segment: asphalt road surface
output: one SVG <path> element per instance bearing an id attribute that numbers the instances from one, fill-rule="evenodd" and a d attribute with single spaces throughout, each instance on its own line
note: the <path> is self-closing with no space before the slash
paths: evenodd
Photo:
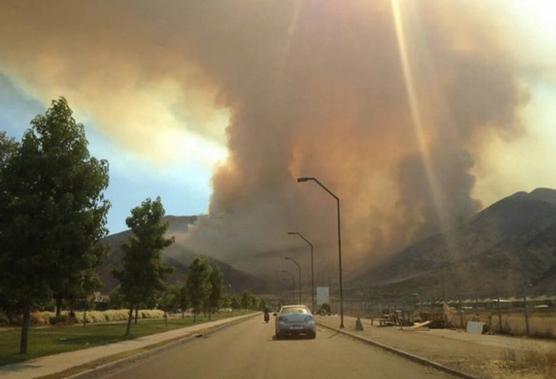
<path id="1" fill-rule="evenodd" d="M 260 316 L 224 329 L 207 336 L 182 344 L 112 373 L 106 377 L 113 378 L 154 379 L 173 378 L 227 378 L 240 379 L 263 378 L 275 379 L 336 378 L 344 379 L 359 378 L 390 378 L 394 379 L 411 378 L 452 378 L 447 374 L 418 364 L 393 354 L 323 328 L 318 328 L 316 339 L 296 339 L 274 340 L 274 318 L 267 325 Z"/>

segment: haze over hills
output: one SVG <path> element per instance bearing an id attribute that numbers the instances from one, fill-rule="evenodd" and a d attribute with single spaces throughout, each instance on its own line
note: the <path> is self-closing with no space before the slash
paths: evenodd
<path id="1" fill-rule="evenodd" d="M 504 296 L 521 295 L 526 291 L 531 294 L 546 293 L 556 290 L 556 201 L 556 190 L 540 188 L 529 193 L 518 192 L 495 203 L 477 214 L 468 221 L 451 231 L 431 236 L 409 246 L 389 260 L 361 275 L 351 282 L 351 286 L 372 287 L 371 292 L 380 297 L 388 297 L 393 294 L 411 296 L 418 290 L 423 298 Z"/>
<path id="2" fill-rule="evenodd" d="M 109 248 L 107 256 L 98 270 L 103 283 L 102 292 L 108 293 L 118 284 L 112 275 L 112 272 L 115 267 L 120 267 L 123 256 L 123 252 L 120 247 L 132 233 L 128 230 L 111 235 L 103 239 L 103 243 L 107 244 Z M 269 283 L 253 275 L 241 271 L 234 268 L 228 264 L 216 259 L 209 257 L 204 257 L 210 262 L 219 267 L 223 273 L 226 289 L 227 291 L 240 292 L 247 290 L 259 293 L 267 291 L 269 287 Z M 170 283 L 174 283 L 178 281 L 184 280 L 188 273 L 188 265 L 198 256 L 202 256 L 189 251 L 179 240 L 163 252 L 162 257 L 164 262 L 175 269 L 169 278 Z M 198 217 L 196 216 L 165 216 L 165 221 L 169 223 L 168 235 L 173 235 L 187 232 L 189 225 L 195 223 Z M 179 255 L 179 259 L 173 258 Z"/>
<path id="3" fill-rule="evenodd" d="M 455 297 L 465 298 L 495 296 L 519 296 L 526 286 L 528 294 L 556 292 L 556 189 L 539 188 L 529 193 L 518 192 L 491 205 L 451 231 L 433 235 L 410 245 L 388 259 L 356 276 L 345 284 L 348 295 L 353 288 L 369 288 L 371 296 L 386 297 L 411 297 L 418 291 L 420 296 L 427 298 Z M 263 279 L 262 274 L 276 269 L 276 264 L 283 260 L 282 253 L 270 253 L 257 256 L 254 262 L 241 264 L 242 270 L 238 269 L 233 256 L 225 260 L 206 257 L 223 271 L 226 283 L 230 283 L 232 291 L 242 291 L 246 289 L 258 292 L 272 291 L 278 285 L 284 285 L 275 278 Z M 187 276 L 187 267 L 198 254 L 189 249 L 180 235 L 185 235 L 189 227 L 197 221 L 197 216 L 166 216 L 169 226 L 169 235 L 177 235 L 177 242 L 163 252 L 163 260 L 175 269 L 170 281 L 181 280 Z M 104 241 L 110 246 L 110 253 L 99 270 L 107 292 L 117 285 L 111 274 L 113 268 L 119 265 L 123 255 L 120 246 L 131 233 L 127 231 L 108 236 Z M 336 285 L 335 277 L 317 278 L 320 259 L 316 256 L 316 282 L 320 285 Z M 300 250 L 300 259 L 305 259 L 306 251 Z M 345 259 L 349 259 L 349 251 L 345 251 Z M 243 271 L 247 266 L 256 269 Z M 304 282 L 309 279 L 305 275 Z"/>

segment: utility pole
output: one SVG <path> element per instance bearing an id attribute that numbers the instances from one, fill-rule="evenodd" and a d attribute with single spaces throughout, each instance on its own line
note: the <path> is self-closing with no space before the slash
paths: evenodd
<path id="1" fill-rule="evenodd" d="M 302 182 L 313 181 L 317 184 L 336 200 L 337 208 L 337 223 L 338 245 L 339 272 L 339 279 L 340 301 L 340 315 L 341 319 L 340 328 L 344 328 L 344 305 L 343 290 L 342 267 L 342 258 L 341 235 L 341 228 L 340 205 L 340 199 L 330 190 L 315 177 L 299 177 L 296 182 Z"/>
<path id="2" fill-rule="evenodd" d="M 302 239 L 310 246 L 311 264 L 311 296 L 312 312 L 315 313 L 316 306 L 315 301 L 314 275 L 314 249 L 313 244 L 300 233 L 298 232 L 288 232 L 289 235 L 296 235 L 300 237 Z"/>
<path id="3" fill-rule="evenodd" d="M 292 262 L 297 266 L 298 272 L 298 294 L 299 304 L 303 303 L 302 302 L 301 297 L 301 267 L 297 261 L 290 257 L 285 257 L 284 259 Z"/>

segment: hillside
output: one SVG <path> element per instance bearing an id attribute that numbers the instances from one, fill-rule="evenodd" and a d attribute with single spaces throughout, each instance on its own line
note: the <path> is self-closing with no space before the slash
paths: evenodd
<path id="1" fill-rule="evenodd" d="M 121 262 L 123 255 L 121 248 L 122 243 L 132 234 L 129 230 L 107 236 L 102 242 L 108 246 L 108 252 L 103 264 L 97 269 L 102 280 L 103 284 L 102 292 L 108 293 L 117 285 L 117 281 L 113 278 L 112 273 L 113 269 L 121 267 Z M 248 290 L 259 293 L 268 290 L 268 283 L 252 275 L 243 272 L 234 268 L 230 265 L 215 259 L 206 257 L 209 262 L 219 267 L 223 273 L 226 286 L 230 291 L 237 292 Z M 184 280 L 188 272 L 188 266 L 198 255 L 187 250 L 184 246 L 177 242 L 165 250 L 162 255 L 163 261 L 174 269 L 169 281 L 173 283 Z M 197 220 L 197 216 L 166 216 L 165 219 L 169 224 L 168 235 L 173 235 L 177 233 L 185 233 L 189 225 L 193 224 Z M 178 260 L 172 257 L 177 255 L 181 258 Z"/>
<path id="2" fill-rule="evenodd" d="M 389 260 L 358 277 L 350 284 L 369 286 L 385 296 L 391 294 L 411 296 L 418 290 L 422 297 L 464 297 L 508 295 L 522 294 L 526 285 L 528 293 L 541 293 L 556 290 L 556 255 L 556 190 L 544 189 L 535 189 L 532 193 L 520 192 L 499 201 L 477 214 L 466 223 L 452 231 L 432 236 L 409 246 Z"/>

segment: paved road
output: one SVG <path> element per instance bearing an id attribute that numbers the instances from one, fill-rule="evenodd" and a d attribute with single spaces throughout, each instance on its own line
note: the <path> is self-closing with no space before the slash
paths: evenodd
<path id="1" fill-rule="evenodd" d="M 267 378 L 271 379 L 314 378 L 339 378 L 343 379 L 360 378 L 400 379 L 407 378 L 450 378 L 447 374 L 419 365 L 391 353 L 319 327 L 316 340 L 299 339 L 273 340 L 274 328 L 272 322 L 266 325 L 260 316 L 209 335 L 181 345 L 134 364 L 111 374 L 110 378 L 156 379 L 171 378 L 231 378 L 236 379 Z"/>

